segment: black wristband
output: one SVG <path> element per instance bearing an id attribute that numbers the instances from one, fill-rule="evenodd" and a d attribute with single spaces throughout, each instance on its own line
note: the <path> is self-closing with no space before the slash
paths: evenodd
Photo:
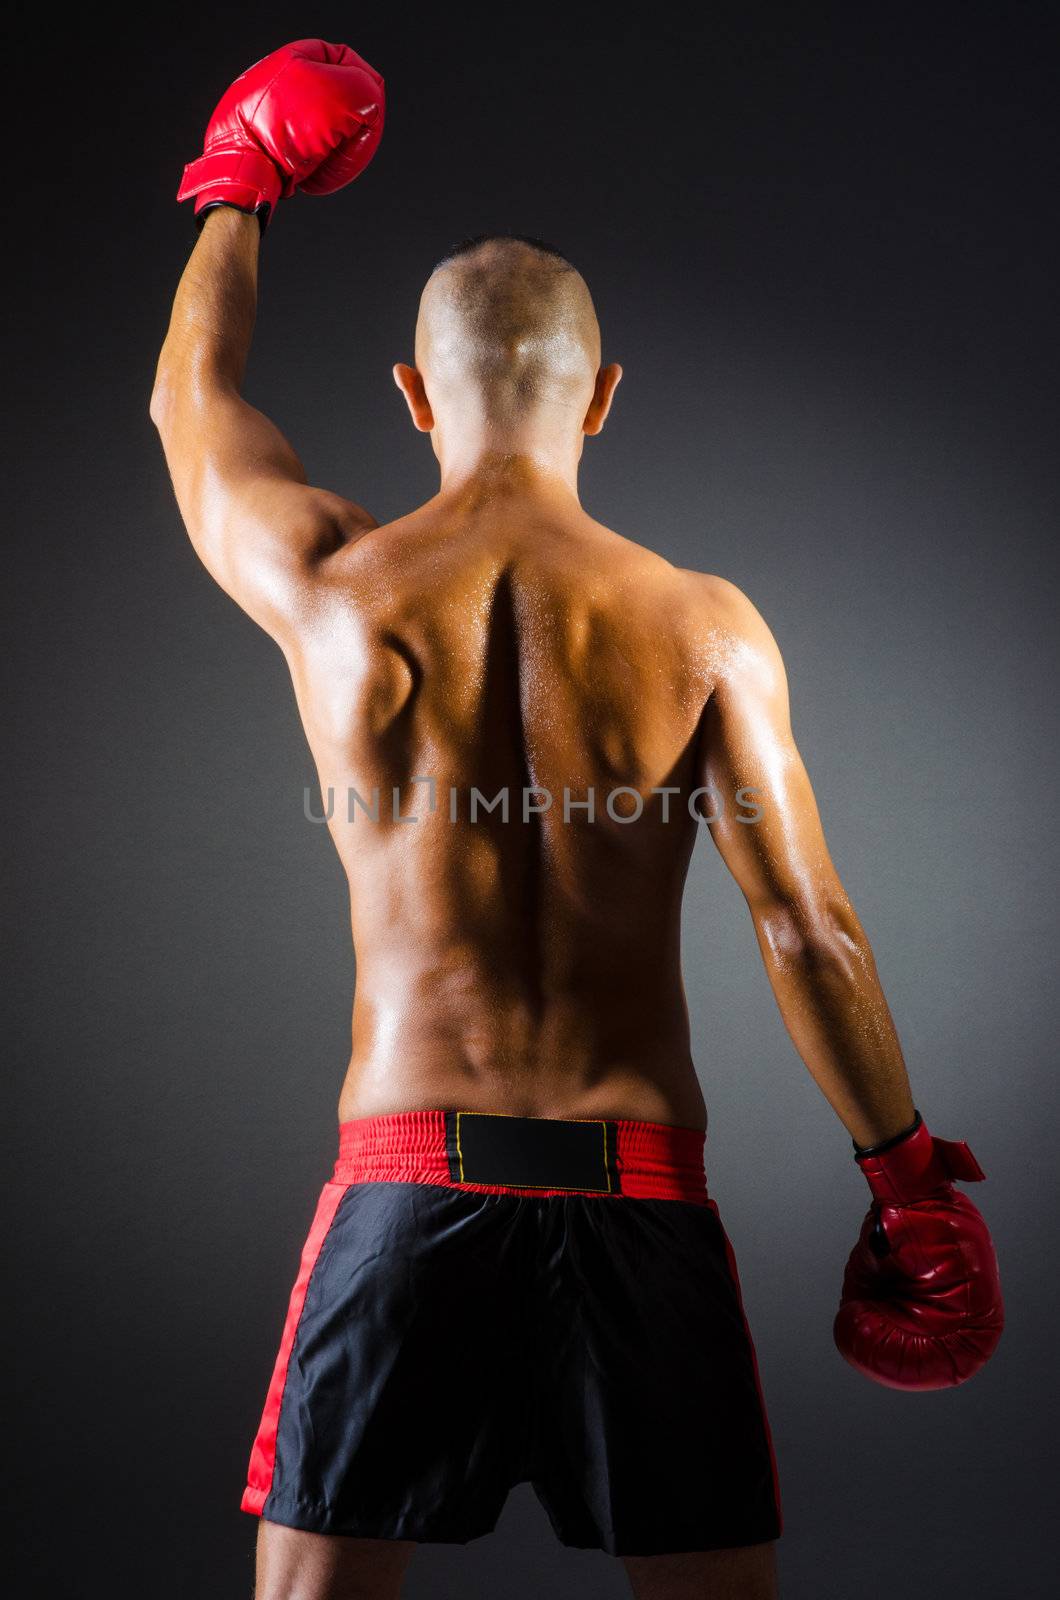
<path id="1" fill-rule="evenodd" d="M 916 1110 L 914 1120 L 908 1128 L 889 1138 L 876 1144 L 866 1147 L 859 1146 L 856 1141 L 853 1141 L 856 1157 L 873 1156 L 882 1154 L 914 1134 L 921 1125 L 922 1119 L 920 1112 Z"/>
<path id="2" fill-rule="evenodd" d="M 207 216 L 213 211 L 221 207 L 238 210 L 248 215 L 256 216 L 259 223 L 260 234 L 263 236 L 266 230 L 271 208 L 267 201 L 255 208 L 249 208 L 236 205 L 232 201 L 218 200 L 203 207 L 201 211 L 195 214 L 195 223 L 197 230 L 201 230 Z"/>

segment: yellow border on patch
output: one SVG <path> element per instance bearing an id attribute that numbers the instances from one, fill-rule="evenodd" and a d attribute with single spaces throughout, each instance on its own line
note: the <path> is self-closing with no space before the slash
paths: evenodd
<path id="1" fill-rule="evenodd" d="M 558 1119 L 537 1119 L 590 1124 L 597 1124 L 601 1129 L 603 1140 L 603 1152 L 604 1168 L 607 1179 L 607 1189 L 572 1187 L 569 1192 L 597 1194 L 613 1192 L 612 1173 L 608 1160 L 607 1143 L 607 1119 L 569 1118 Z M 456 1110 L 455 1114 L 456 1118 L 456 1144 L 459 1166 L 460 1182 L 474 1182 L 479 1180 L 467 1180 L 464 1175 L 463 1156 L 460 1138 L 460 1121 L 463 1116 L 503 1116 L 516 1119 L 516 1113 L 486 1113 Z M 509 1185 L 513 1188 L 530 1189 L 568 1188 L 564 1185 L 519 1183 Z"/>

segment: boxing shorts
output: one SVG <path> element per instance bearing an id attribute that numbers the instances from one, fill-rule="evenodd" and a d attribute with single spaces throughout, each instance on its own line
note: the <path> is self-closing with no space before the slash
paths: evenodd
<path id="1" fill-rule="evenodd" d="M 529 1480 L 563 1545 L 640 1555 L 741 1546 L 775 1539 L 781 1520 L 771 1440 L 731 1247 L 705 1184 L 703 1131 L 640 1121 L 556 1120 L 437 1110 L 371 1117 L 341 1124 L 338 1161 L 321 1194 L 304 1248 L 250 1464 L 242 1509 L 283 1525 L 324 1534 L 462 1544 L 492 1531 L 512 1486 Z"/>

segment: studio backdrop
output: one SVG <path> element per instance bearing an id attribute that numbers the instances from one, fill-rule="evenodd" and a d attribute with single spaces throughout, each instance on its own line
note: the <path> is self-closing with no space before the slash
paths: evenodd
<path id="1" fill-rule="evenodd" d="M 467 234 L 506 229 L 550 240 L 586 275 L 622 383 L 606 430 L 586 445 L 581 497 L 594 517 L 679 564 L 724 575 L 748 593 L 776 634 L 790 674 L 795 733 L 814 782 L 834 859 L 871 938 L 921 1110 L 940 1133 L 970 1140 L 989 1178 L 977 1193 L 999 1252 L 1009 1323 L 996 1358 L 963 1389 L 917 1396 L 872 1387 L 842 1362 L 830 1338 L 841 1273 L 866 1201 L 847 1137 L 799 1062 L 776 1013 L 743 901 L 702 830 L 686 892 L 684 965 L 698 1071 L 710 1112 L 706 1167 L 737 1252 L 777 1449 L 786 1523 L 779 1564 L 787 1600 L 999 1600 L 1047 1593 L 1055 1562 L 1053 1453 L 1057 1122 L 1055 908 L 1057 387 L 1055 47 L 1045 6 L 892 8 L 715 6 L 622 18 L 614 8 L 256 7 L 197 13 L 163 4 L 130 18 L 88 14 L 56 40 L 24 17 L 7 68 L 38 105 L 7 161 L 9 308 L 6 627 L 7 1239 L 7 1545 L 20 1551 L 17 1600 L 249 1595 L 255 1525 L 236 1506 L 311 1202 L 330 1165 L 354 980 L 344 879 L 325 832 L 303 815 L 315 778 L 281 654 L 206 577 L 186 540 L 147 409 L 155 360 L 194 229 L 173 195 L 216 98 L 238 70 L 289 38 L 345 39 L 386 74 L 390 116 L 378 159 L 340 196 L 287 202 L 263 243 L 260 315 L 247 389 L 293 440 L 311 477 L 390 519 L 434 492 L 436 464 L 389 378 L 392 361 L 411 359 L 417 294 L 437 258 Z M 611 1597 L 628 1592 L 617 1561 L 560 1547 L 526 1485 L 485 1540 L 418 1551 L 406 1585 L 410 1596 Z"/>

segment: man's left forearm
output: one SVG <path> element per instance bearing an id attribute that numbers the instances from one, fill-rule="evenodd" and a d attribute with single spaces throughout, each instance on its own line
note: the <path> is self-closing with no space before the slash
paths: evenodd
<path id="1" fill-rule="evenodd" d="M 169 328 L 159 359 L 150 411 L 157 425 L 177 407 L 199 407 L 220 393 L 238 394 L 245 370 L 256 316 L 260 229 L 256 219 L 232 207 L 221 205 L 208 213 L 177 290 Z"/>

